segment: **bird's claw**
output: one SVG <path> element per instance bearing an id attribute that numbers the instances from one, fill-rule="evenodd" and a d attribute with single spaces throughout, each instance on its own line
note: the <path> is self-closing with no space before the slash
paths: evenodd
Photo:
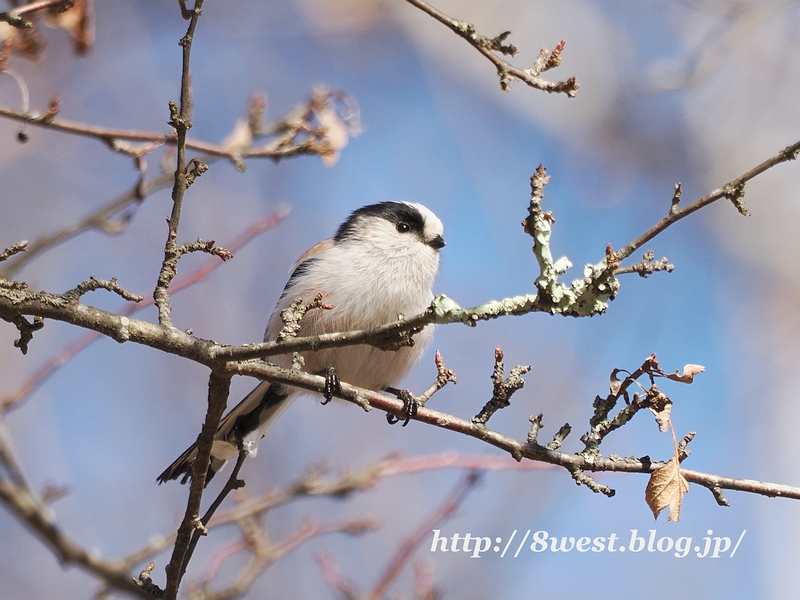
<path id="1" fill-rule="evenodd" d="M 402 413 L 404 417 L 402 425 L 404 427 L 407 425 L 412 417 L 416 416 L 420 404 L 409 390 L 392 390 L 403 403 Z M 386 417 L 389 424 L 392 425 L 398 423 L 401 419 L 391 413 L 387 413 Z"/>
<path id="2" fill-rule="evenodd" d="M 327 370 L 325 374 L 325 384 L 323 394 L 325 400 L 321 403 L 324 405 L 328 404 L 334 396 L 341 393 L 341 383 L 335 368 L 331 366 Z"/>

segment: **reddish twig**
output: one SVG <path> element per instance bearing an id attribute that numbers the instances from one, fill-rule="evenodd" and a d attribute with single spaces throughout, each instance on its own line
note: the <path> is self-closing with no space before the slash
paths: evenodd
<path id="1" fill-rule="evenodd" d="M 513 45 L 503 45 L 510 32 L 507 31 L 494 38 L 488 38 L 477 33 L 475 27 L 471 23 L 450 17 L 422 0 L 406 0 L 411 4 L 448 27 L 455 33 L 467 41 L 492 63 L 496 67 L 502 91 L 510 91 L 509 83 L 515 79 L 519 79 L 531 87 L 550 93 L 562 93 L 574 98 L 580 85 L 574 77 L 558 82 L 551 82 L 539 77 L 541 73 L 559 65 L 561 61 L 560 56 L 566 41 L 561 41 L 551 53 L 543 49 L 532 68 L 523 70 L 515 67 L 495 54 L 495 52 L 513 56 L 517 50 Z"/>
<path id="2" fill-rule="evenodd" d="M 381 577 L 366 598 L 370 600 L 378 600 L 384 597 L 388 588 L 396 578 L 422 541 L 428 537 L 432 529 L 439 523 L 453 515 L 480 480 L 480 476 L 478 472 L 473 471 L 464 476 L 445 500 L 414 532 L 403 541 L 394 556 L 390 561 Z"/>
<path id="3" fill-rule="evenodd" d="M 69 343 L 26 379 L 16 391 L 6 395 L 0 399 L 0 413 L 23 402 L 51 376 L 91 343 L 103 336 L 98 332 L 90 332 Z M 260 234 L 279 225 L 289 213 L 289 207 L 284 205 L 279 207 L 271 214 L 253 223 L 244 231 L 225 246 L 232 252 L 237 252 Z M 170 288 L 173 295 L 206 279 L 222 262 L 211 257 L 192 271 L 176 278 Z M 153 299 L 151 295 L 136 304 L 126 304 L 120 313 L 126 316 L 133 314 L 153 304 Z"/>
<path id="4" fill-rule="evenodd" d="M 743 215 L 747 213 L 740 200 L 744 197 L 744 187 L 746 183 L 767 170 L 781 163 L 797 159 L 800 148 L 800 141 L 797 141 L 755 167 L 718 189 L 688 205 L 680 210 L 674 201 L 668 214 L 655 225 L 632 242 L 614 253 L 615 258 L 620 261 L 626 258 L 649 241 L 661 233 L 676 222 L 697 211 L 723 198 L 729 199 Z"/>

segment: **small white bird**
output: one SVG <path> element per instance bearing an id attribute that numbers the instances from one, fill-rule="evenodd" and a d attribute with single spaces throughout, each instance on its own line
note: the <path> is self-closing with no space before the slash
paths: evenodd
<path id="1" fill-rule="evenodd" d="M 318 243 L 301 256 L 269 320 L 264 337 L 265 341 L 273 340 L 284 326 L 280 314 L 298 296 L 309 302 L 321 293 L 325 304 L 333 306 L 329 309 L 309 311 L 300 323 L 299 336 L 304 336 L 372 328 L 423 312 L 433 302 L 432 286 L 439 269 L 439 251 L 445 244 L 442 223 L 430 210 L 420 204 L 403 202 L 383 202 L 360 208 L 352 213 L 338 229 L 334 237 Z M 368 345 L 349 346 L 302 353 L 306 372 L 326 375 L 332 366 L 340 380 L 359 387 L 379 391 L 395 386 L 419 359 L 432 338 L 432 327 L 427 327 L 414 337 L 414 345 L 394 351 L 384 351 Z M 222 419 L 215 437 L 207 481 L 229 460 L 238 457 L 239 444 L 253 456 L 269 422 L 289 400 L 305 391 L 278 383 L 262 382 Z M 190 478 L 197 449 L 195 443 L 158 477 L 159 484 L 182 476 L 182 484 Z M 273 362 L 284 367 L 291 367 L 291 355 L 276 355 Z"/>

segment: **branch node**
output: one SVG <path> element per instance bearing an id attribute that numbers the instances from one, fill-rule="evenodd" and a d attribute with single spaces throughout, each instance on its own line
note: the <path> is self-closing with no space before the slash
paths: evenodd
<path id="1" fill-rule="evenodd" d="M 680 209 L 679 207 L 682 193 L 681 183 L 677 183 L 675 186 L 675 189 L 670 208 L 669 215 L 674 215 L 678 213 Z"/>
<path id="2" fill-rule="evenodd" d="M 92 274 L 90 279 L 81 283 L 74 288 L 66 292 L 62 295 L 64 299 L 71 303 L 78 302 L 83 294 L 100 289 L 104 289 L 117 294 L 125 300 L 138 303 L 143 300 L 143 296 L 129 292 L 120 286 L 117 282 L 117 278 L 113 277 L 109 280 L 98 279 Z"/>
<path id="3" fill-rule="evenodd" d="M 151 562 L 141 571 L 138 578 L 132 578 L 134 584 L 151 598 L 160 599 L 164 597 L 165 591 L 152 581 L 151 574 L 157 564 L 155 562 Z"/>
<path id="4" fill-rule="evenodd" d="M 437 349 L 435 355 L 435 364 L 437 368 L 437 377 L 435 382 L 419 396 L 416 399 L 418 407 L 424 407 L 428 400 L 437 392 L 449 383 L 457 384 L 455 371 L 446 368 L 440 351 Z"/>
<path id="5" fill-rule="evenodd" d="M 297 337 L 300 330 L 302 320 L 308 311 L 316 309 L 323 310 L 329 310 L 334 308 L 332 305 L 323 303 L 323 294 L 318 292 L 313 301 L 307 304 L 303 304 L 303 297 L 296 297 L 287 308 L 282 311 L 280 316 L 284 326 L 276 337 L 276 342 L 282 342 Z"/>
<path id="6" fill-rule="evenodd" d="M 168 104 L 170 113 L 170 119 L 167 123 L 177 131 L 181 130 L 186 131 L 192 127 L 191 121 L 182 117 L 177 102 L 174 100 L 170 100 Z"/>
<path id="7" fill-rule="evenodd" d="M 783 160 L 788 161 L 792 160 L 796 160 L 800 152 L 800 144 L 788 145 L 784 150 L 779 153 Z"/>
<path id="8" fill-rule="evenodd" d="M 26 251 L 29 242 L 26 240 L 24 240 L 12 246 L 7 248 L 0 253 L 0 262 L 2 262 L 14 255 Z"/>
<path id="9" fill-rule="evenodd" d="M 646 278 L 650 275 L 656 272 L 663 271 L 670 273 L 674 270 L 674 265 L 668 262 L 667 258 L 663 257 L 659 260 L 654 260 L 654 254 L 652 250 L 648 250 L 643 255 L 642 261 L 631 266 L 618 268 L 614 271 L 614 275 L 618 275 L 630 273 L 637 273 L 641 278 Z"/>
<path id="10" fill-rule="evenodd" d="M 17 328 L 20 333 L 20 338 L 13 343 L 14 347 L 19 348 L 23 355 L 27 354 L 29 342 L 32 340 L 34 332 L 44 328 L 44 319 L 39 316 L 34 316 L 33 321 L 29 322 L 23 315 L 17 315 L 10 320 Z"/>
<path id="11" fill-rule="evenodd" d="M 579 469 L 578 468 L 569 470 L 577 485 L 584 485 L 592 491 L 596 493 L 601 493 L 610 498 L 615 495 L 615 491 L 607 486 L 599 483 Z"/>
<path id="12" fill-rule="evenodd" d="M 730 507 L 730 503 L 724 495 L 722 490 L 718 485 L 713 485 L 708 488 L 712 494 L 715 500 L 719 506 Z"/>
<path id="13" fill-rule="evenodd" d="M 48 104 L 47 108 L 43 114 L 37 118 L 37 122 L 38 121 L 44 124 L 49 124 L 53 122 L 58 113 L 60 104 L 60 100 L 58 95 L 54 95 L 51 99 Z"/>
<path id="14" fill-rule="evenodd" d="M 495 364 L 491 378 L 493 383 L 493 395 L 478 414 L 471 419 L 473 423 L 480 426 L 484 426 L 495 412 L 510 405 L 510 399 L 513 394 L 524 386 L 524 381 L 521 376 L 531 370 L 531 366 L 517 366 L 512 369 L 508 377 L 504 379 L 503 351 L 498 345 L 495 350 Z"/>
<path id="15" fill-rule="evenodd" d="M 186 188 L 188 189 L 194 182 L 195 180 L 209 169 L 208 165 L 196 158 L 192 158 L 187 166 L 185 173 Z"/>
<path id="16" fill-rule="evenodd" d="M 534 417 L 532 414 L 529 418 L 531 425 L 527 437 L 527 441 L 529 445 L 537 445 L 537 439 L 539 431 L 543 425 L 543 415 L 544 414 L 540 413 Z"/>
<path id="17" fill-rule="evenodd" d="M 728 184 L 723 187 L 723 193 L 724 197 L 730 200 L 739 213 L 744 216 L 750 216 L 749 212 L 745 206 L 743 200 L 745 193 L 745 182 L 738 180 Z"/>
<path id="18" fill-rule="evenodd" d="M 554 436 L 552 441 L 545 447 L 552 451 L 554 451 L 560 448 L 564 440 L 570 433 L 572 428 L 567 422 L 558 430 Z"/>
<path id="19" fill-rule="evenodd" d="M 687 458 L 691 455 L 691 451 L 687 447 L 689 443 L 693 440 L 697 432 L 691 431 L 684 436 L 679 443 L 677 447 L 679 460 L 681 462 Z"/>
<path id="20" fill-rule="evenodd" d="M 503 43 L 510 35 L 512 31 L 506 31 L 491 39 L 485 36 L 477 34 L 474 27 L 468 24 L 471 28 L 470 37 L 476 46 L 490 50 L 499 52 L 504 55 L 513 56 L 519 51 L 513 44 L 505 45 Z"/>

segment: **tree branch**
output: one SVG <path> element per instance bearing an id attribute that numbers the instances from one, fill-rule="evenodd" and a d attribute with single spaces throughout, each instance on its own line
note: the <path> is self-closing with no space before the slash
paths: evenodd
<path id="1" fill-rule="evenodd" d="M 186 138 L 185 147 L 203 154 L 202 162 L 207 162 L 212 158 L 225 158 L 237 165 L 241 171 L 242 159 L 249 158 L 278 160 L 303 155 L 317 155 L 324 156 L 332 152 L 326 133 L 321 126 L 313 124 L 311 120 L 317 107 L 317 112 L 340 94 L 321 90 L 306 104 L 295 108 L 288 112 L 286 117 L 266 126 L 256 122 L 247 135 L 251 137 L 276 136 L 273 140 L 267 142 L 260 146 L 252 146 L 252 138 L 244 146 L 236 144 L 242 140 L 231 138 L 219 144 Z M 122 151 L 121 140 L 146 144 L 145 149 L 152 151 L 161 146 L 177 146 L 178 138 L 175 132 L 167 134 L 108 128 L 56 118 L 53 112 L 37 115 L 0 105 L 0 116 L 19 122 L 69 134 L 98 139 L 116 151 Z"/>
<path id="2" fill-rule="evenodd" d="M 322 94 L 317 92 L 308 104 L 296 106 L 277 122 L 267 125 L 261 124 L 262 102 L 254 99 L 244 121 L 248 127 L 244 140 L 233 140 L 234 135 L 216 151 L 209 147 L 204 148 L 205 154 L 197 159 L 204 164 L 210 164 L 222 157 L 230 159 L 243 171 L 243 158 L 254 157 L 265 157 L 277 160 L 282 157 L 304 154 L 320 154 L 327 149 L 328 144 L 316 140 L 318 136 L 325 136 L 316 129 L 313 138 L 300 143 L 297 139 L 299 133 L 313 129 L 308 121 L 312 112 L 312 106 L 327 105 L 335 94 L 326 92 Z M 174 172 L 162 174 L 146 183 L 141 176 L 132 190 L 115 199 L 78 221 L 55 232 L 41 236 L 28 245 L 25 253 L 14 247 L 4 268 L 0 268 L 0 278 L 10 279 L 29 262 L 44 252 L 88 230 L 96 229 L 113 234 L 119 233 L 132 217 L 132 212 L 124 213 L 117 219 L 111 219 L 130 206 L 139 204 L 148 196 L 174 182 Z M 258 135 L 278 135 L 269 145 L 269 149 L 253 150 L 250 145 L 251 137 Z M 80 134 L 91 135 L 95 128 L 77 124 L 89 131 L 73 131 Z M 112 132 L 95 132 L 103 139 Z M 187 140 L 187 148 L 201 149 Z M 126 136 L 115 135 L 108 140 L 122 139 Z M 0 117 L 6 111 L 0 106 Z"/>
<path id="3" fill-rule="evenodd" d="M 49 513 L 49 508 L 23 485 L 0 479 L 0 499 L 17 518 L 28 526 L 45 544 L 56 557 L 62 566 L 74 566 L 103 580 L 107 586 L 137 597 L 145 597 L 132 582 L 130 576 L 131 564 L 104 560 L 92 552 L 86 551 L 75 542 L 63 534 Z"/>
<path id="4" fill-rule="evenodd" d="M 74 0 L 41 0 L 17 7 L 10 11 L 0 12 L 0 22 L 6 22 L 10 25 L 17 28 L 26 28 L 31 27 L 30 22 L 23 20 L 23 15 L 52 8 L 60 12 L 64 12 L 70 9 L 74 4 Z"/>
<path id="5" fill-rule="evenodd" d="M 529 86 L 550 93 L 562 93 L 574 98 L 580 86 L 574 77 L 558 82 L 551 82 L 539 77 L 541 73 L 560 65 L 561 61 L 560 56 L 565 46 L 565 40 L 561 41 L 552 52 L 542 49 L 535 63 L 530 69 L 520 70 L 498 56 L 494 52 L 514 56 L 517 51 L 515 46 L 502 44 L 511 33 L 507 31 L 494 38 L 489 38 L 477 33 L 475 26 L 468 22 L 452 18 L 422 0 L 406 0 L 408 2 L 448 27 L 455 33 L 467 41 L 492 63 L 496 67 L 502 91 L 510 91 L 509 83 L 516 79 L 523 81 Z"/>
<path id="6" fill-rule="evenodd" d="M 174 101 L 170 101 L 170 125 L 175 129 L 177 150 L 176 157 L 177 166 L 175 171 L 172 198 L 173 202 L 171 215 L 168 221 L 168 235 L 165 245 L 164 258 L 153 295 L 154 301 L 158 309 L 159 323 L 166 327 L 172 327 L 169 285 L 177 273 L 177 263 L 181 253 L 177 244 L 177 238 L 184 194 L 188 186 L 186 167 L 186 139 L 188 130 L 192 127 L 191 118 L 192 103 L 191 96 L 190 63 L 192 42 L 204 0 L 195 0 L 195 5 L 190 17 L 187 32 L 180 42 L 182 49 L 182 64 L 180 106 Z M 182 5 L 182 12 L 185 19 L 187 14 L 186 9 Z"/>
<path id="7" fill-rule="evenodd" d="M 762 173 L 779 164 L 797 159 L 800 148 L 800 141 L 797 141 L 761 163 L 727 184 L 681 209 L 678 207 L 678 203 L 673 200 L 669 213 L 658 223 L 632 242 L 617 251 L 614 255 L 617 261 L 622 261 L 670 226 L 689 215 L 722 198 L 726 198 L 732 201 L 739 211 L 742 212 L 741 199 L 744 195 L 744 187 L 746 183 Z"/>
<path id="8" fill-rule="evenodd" d="M 435 526 L 453 515 L 463 503 L 468 495 L 480 482 L 480 473 L 472 471 L 466 474 L 437 509 L 424 521 L 402 542 L 378 581 L 367 596 L 365 600 L 379 600 L 384 597 L 390 585 L 399 575 L 402 569 L 411 557 L 413 553 L 423 540 L 429 536 L 431 531 Z"/>
<path id="9" fill-rule="evenodd" d="M 186 512 L 177 533 L 175 544 L 170 562 L 166 568 L 167 579 L 164 596 L 165 600 L 175 600 L 183 573 L 186 567 L 185 559 L 191 542 L 191 538 L 196 530 L 205 531 L 205 525 L 200 521 L 199 513 L 208 467 L 210 463 L 212 444 L 222 416 L 226 408 L 230 387 L 230 377 L 212 371 L 209 382 L 208 408 L 202 430 L 197 441 L 197 455 L 194 462 L 192 478 Z"/>

